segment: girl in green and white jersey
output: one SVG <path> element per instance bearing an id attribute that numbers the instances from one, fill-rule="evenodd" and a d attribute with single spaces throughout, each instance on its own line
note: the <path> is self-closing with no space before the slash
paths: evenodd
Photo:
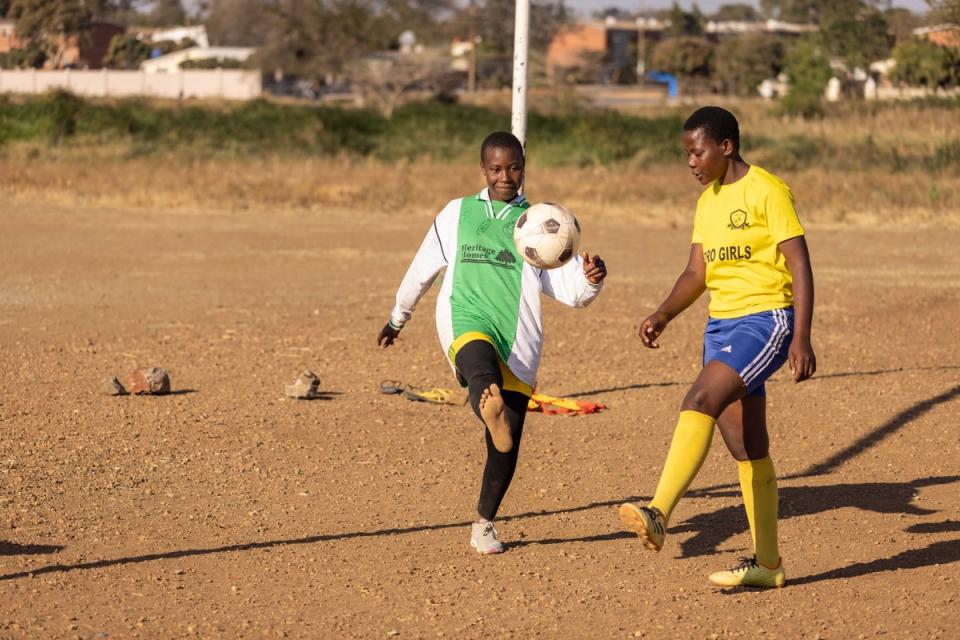
<path id="1" fill-rule="evenodd" d="M 481 169 L 488 186 L 479 193 L 450 201 L 434 220 L 401 283 L 391 318 L 378 335 L 378 344 L 386 348 L 392 344 L 441 270 L 446 269 L 437 303 L 436 320 L 441 345 L 461 385 L 468 387 L 472 409 L 486 426 L 487 457 L 478 506 L 479 520 L 472 525 L 471 545 L 481 553 L 500 553 L 503 549 L 492 523 L 515 470 L 528 399 L 533 392 L 543 344 L 540 298 L 541 292 L 573 307 L 586 307 L 600 292 L 607 270 L 601 258 L 583 253 L 558 269 L 538 270 L 521 259 L 512 240 L 515 221 L 529 205 L 520 191 L 523 182 L 524 158 L 520 140 L 507 132 L 494 132 L 481 145 Z"/>

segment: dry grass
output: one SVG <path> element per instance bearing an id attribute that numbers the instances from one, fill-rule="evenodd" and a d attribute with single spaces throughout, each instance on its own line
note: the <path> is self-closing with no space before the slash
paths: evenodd
<path id="1" fill-rule="evenodd" d="M 476 191 L 482 184 L 473 151 L 449 162 L 430 160 L 392 163 L 355 157 L 308 157 L 293 153 L 264 157 L 215 151 L 146 151 L 132 143 L 105 144 L 80 140 L 62 147 L 23 142 L 0 147 L 0 198 L 2 202 L 152 210 L 190 209 L 324 212 L 351 209 L 366 217 L 396 212 L 429 217 L 449 198 Z M 906 105 L 856 110 L 814 122 L 781 117 L 769 103 L 753 100 L 722 102 L 739 116 L 745 133 L 759 148 L 746 150 L 745 157 L 783 177 L 793 189 L 804 221 L 823 225 L 960 227 L 960 180 L 956 176 L 956 159 L 951 155 L 941 166 L 929 163 L 938 151 L 956 154 L 960 146 L 956 125 L 958 110 L 947 105 L 921 107 Z M 686 172 L 678 139 L 676 162 L 665 163 L 637 160 L 610 166 L 542 166 L 534 150 L 528 170 L 528 191 L 532 199 L 561 200 L 576 211 L 663 226 L 687 226 L 700 188 Z M 532 102 L 563 109 L 578 100 L 567 92 L 541 96 L 534 92 Z M 639 116 L 664 116 L 662 104 L 633 109 Z M 672 106 L 666 111 L 680 117 L 696 106 L 692 103 Z M 490 99 L 507 100 L 508 93 Z"/>
<path id="2" fill-rule="evenodd" d="M 331 209 L 354 209 L 358 215 L 381 215 L 399 210 L 411 215 L 428 216 L 436 212 L 447 199 L 478 190 L 482 184 L 478 169 L 470 160 L 452 163 L 387 163 L 346 158 L 262 158 L 190 159 L 174 155 L 125 158 L 118 149 L 46 149 L 38 154 L 35 148 L 8 148 L 0 161 L 0 199 L 7 203 L 121 208 L 134 210 L 205 209 L 225 212 L 242 209 L 322 212 Z M 925 173 L 921 170 L 893 173 L 877 169 L 859 172 L 833 172 L 814 167 L 790 172 L 770 167 L 792 186 L 804 221 L 815 224 L 899 226 L 906 223 L 928 227 L 955 227 L 960 225 L 960 181 L 954 175 Z M 528 191 L 532 199 L 552 199 L 595 216 L 632 219 L 642 224 L 673 226 L 688 224 L 699 188 L 680 161 L 675 166 L 540 167 L 533 163 L 528 172 Z"/>

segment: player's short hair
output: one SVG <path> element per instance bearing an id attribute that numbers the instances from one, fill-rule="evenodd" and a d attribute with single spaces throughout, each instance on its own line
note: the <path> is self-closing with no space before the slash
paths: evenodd
<path id="1" fill-rule="evenodd" d="M 686 121 L 683 126 L 683 131 L 694 131 L 698 129 L 703 129 L 706 135 L 719 144 L 728 138 L 733 144 L 735 153 L 739 152 L 740 140 L 739 125 L 735 116 L 728 110 L 715 106 L 707 106 L 696 110 Z"/>
<path id="2" fill-rule="evenodd" d="M 506 148 L 514 150 L 519 156 L 522 162 L 525 162 L 523 146 L 518 138 L 511 133 L 503 131 L 497 131 L 488 135 L 484 140 L 481 146 L 480 155 L 481 163 L 483 163 L 487 150 L 495 148 Z"/>

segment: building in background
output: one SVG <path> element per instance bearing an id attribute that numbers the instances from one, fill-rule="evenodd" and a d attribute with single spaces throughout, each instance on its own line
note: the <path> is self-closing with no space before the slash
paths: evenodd
<path id="1" fill-rule="evenodd" d="M 17 48 L 18 44 L 16 38 L 16 23 L 12 20 L 4 18 L 0 18 L 0 54 L 9 52 L 12 48 Z"/>
<path id="2" fill-rule="evenodd" d="M 951 48 L 960 48 L 960 25 L 951 24 L 947 23 L 914 29 L 913 32 L 917 37 L 924 38 L 940 46 Z"/>
<path id="3" fill-rule="evenodd" d="M 206 47 L 197 46 L 175 51 L 168 54 L 148 59 L 141 63 L 140 68 L 147 73 L 175 73 L 186 63 L 209 63 L 194 66 L 218 67 L 216 66 L 235 67 L 242 66 L 255 52 L 255 48 L 245 47 Z"/>
<path id="4" fill-rule="evenodd" d="M 91 24 L 90 30 L 82 36 L 75 35 L 61 36 L 56 39 L 58 53 L 45 61 L 44 69 L 97 69 L 102 68 L 103 59 L 109 49 L 111 39 L 116 35 L 125 33 L 125 27 L 110 22 L 96 21 Z M 18 37 L 15 20 L 0 19 L 0 54 L 24 47 L 29 43 Z"/>
<path id="5" fill-rule="evenodd" d="M 660 19 L 639 17 L 632 21 L 610 17 L 603 21 L 589 21 L 576 23 L 558 33 L 548 46 L 546 57 L 546 70 L 549 81 L 565 80 L 607 83 L 618 83 L 635 81 L 649 71 L 647 61 L 654 46 L 663 39 L 670 23 Z M 753 22 L 741 21 L 710 21 L 706 23 L 703 37 L 715 42 L 727 37 L 734 37 L 749 33 L 766 33 L 779 36 L 794 37 L 817 30 L 817 25 L 788 23 L 775 20 Z"/>

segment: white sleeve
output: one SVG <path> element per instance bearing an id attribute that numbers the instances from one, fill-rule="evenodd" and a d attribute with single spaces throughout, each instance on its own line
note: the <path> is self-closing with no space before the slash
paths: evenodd
<path id="1" fill-rule="evenodd" d="M 588 281 L 583 272 L 583 261 L 579 255 L 575 255 L 570 261 L 561 267 L 553 269 L 541 271 L 540 276 L 543 292 L 547 295 L 566 305 L 579 308 L 588 306 L 596 297 L 603 287 L 603 281 L 595 285 Z"/>
<path id="2" fill-rule="evenodd" d="M 420 300 L 433 283 L 440 272 L 448 264 L 447 252 L 453 248 L 443 246 L 442 236 L 446 236 L 442 230 L 445 218 L 449 218 L 452 202 L 439 214 L 427 232 L 397 291 L 396 302 L 391 314 L 390 323 L 397 329 L 402 328 L 410 318 Z"/>

